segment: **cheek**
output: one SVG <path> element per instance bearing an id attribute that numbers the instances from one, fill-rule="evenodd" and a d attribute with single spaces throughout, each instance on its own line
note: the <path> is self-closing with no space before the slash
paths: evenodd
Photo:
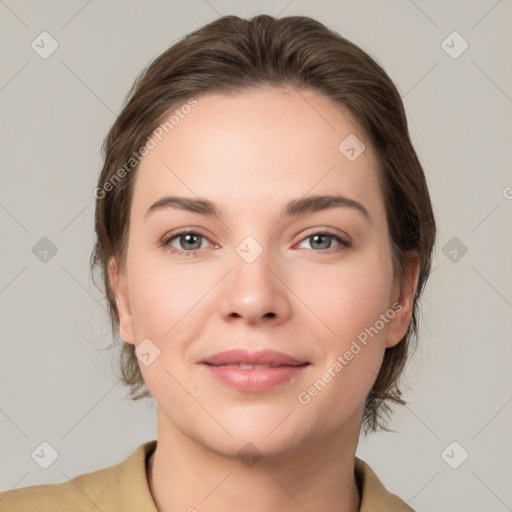
<path id="1" fill-rule="evenodd" d="M 202 322 L 190 322 L 200 312 L 200 299 L 207 291 L 208 284 L 197 275 L 193 277 L 190 272 L 183 272 L 178 268 L 170 268 L 162 260 L 134 251 L 129 275 L 130 305 L 136 344 L 148 338 L 158 347 L 159 355 L 150 365 L 138 364 L 146 385 L 157 402 L 162 403 L 166 400 L 173 402 L 188 400 L 174 378 L 181 382 L 185 381 L 185 367 L 183 359 L 183 353 L 190 338 L 195 336 L 194 329 Z"/>
<path id="2" fill-rule="evenodd" d="M 167 288 L 163 279 L 158 279 L 149 271 L 140 274 L 136 272 L 132 273 L 132 281 L 130 285 L 130 306 L 135 330 L 140 338 L 158 339 L 167 330 L 171 327 L 174 319 L 171 315 L 173 310 L 172 303 L 172 299 L 169 295 L 169 292 L 163 293 Z"/>
<path id="3" fill-rule="evenodd" d="M 171 336 L 179 323 L 200 299 L 205 292 L 200 276 L 195 275 L 191 280 L 191 272 L 186 272 L 178 267 L 172 268 L 166 264 L 165 259 L 162 255 L 151 256 L 141 250 L 133 250 L 128 266 L 130 305 L 134 327 L 138 340 L 149 338 L 153 340 L 160 346 L 164 340 Z"/>
<path id="4" fill-rule="evenodd" d="M 341 349 L 365 329 L 370 328 L 389 307 L 389 301 L 393 280 L 391 261 L 385 254 L 381 255 L 378 251 L 370 251 L 363 255 L 352 255 L 337 266 L 332 266 L 317 270 L 312 277 L 310 273 L 307 280 L 302 280 L 298 287 L 298 294 L 304 301 L 315 315 L 321 321 L 319 325 L 326 334 L 333 348 Z"/>
<path id="5" fill-rule="evenodd" d="M 384 353 L 386 325 L 379 318 L 387 311 L 392 281 L 392 270 L 389 261 L 375 254 L 339 267 L 335 272 L 331 269 L 324 275 L 315 275 L 316 287 L 302 288 L 308 300 L 304 300 L 322 321 L 323 326 L 319 332 L 327 333 L 317 337 L 318 365 L 313 379 L 301 390 L 302 394 L 297 397 L 300 404 L 313 414 L 317 414 L 323 417 L 326 424 L 336 425 L 346 414 L 353 412 L 363 403 L 377 377 Z"/>

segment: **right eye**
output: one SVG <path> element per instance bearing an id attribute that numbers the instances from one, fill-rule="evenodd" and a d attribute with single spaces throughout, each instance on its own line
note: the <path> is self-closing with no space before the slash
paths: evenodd
<path id="1" fill-rule="evenodd" d="M 164 238 L 162 242 L 162 246 L 169 248 L 172 253 L 190 255 L 195 256 L 197 251 L 205 247 L 201 243 L 208 240 L 205 236 L 200 233 L 186 229 L 184 229 L 177 232 L 172 233 Z M 180 247 L 176 247 L 173 243 L 177 243 Z"/>

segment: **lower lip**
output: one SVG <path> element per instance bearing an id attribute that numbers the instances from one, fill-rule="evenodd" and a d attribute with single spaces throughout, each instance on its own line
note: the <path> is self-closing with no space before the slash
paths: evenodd
<path id="1" fill-rule="evenodd" d="M 259 392 L 269 390 L 279 385 L 290 381 L 301 373 L 309 365 L 293 366 L 284 366 L 262 369 L 245 369 L 223 366 L 216 366 L 208 364 L 203 364 L 213 376 L 235 389 L 240 391 Z"/>

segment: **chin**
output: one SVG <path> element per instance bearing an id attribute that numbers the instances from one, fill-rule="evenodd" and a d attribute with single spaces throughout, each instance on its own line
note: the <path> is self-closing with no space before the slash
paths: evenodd
<path id="1" fill-rule="evenodd" d="M 234 408 L 232 414 L 218 416 L 218 419 L 231 435 L 222 435 L 214 440 L 209 434 L 205 432 L 205 439 L 208 435 L 207 442 L 212 445 L 213 449 L 223 453 L 223 455 L 232 456 L 242 450 L 242 454 L 246 451 L 253 451 L 261 456 L 268 457 L 282 456 L 292 451 L 305 442 L 309 427 L 304 418 L 299 418 L 292 408 L 264 408 L 260 406 L 251 411 L 249 407 Z"/>
<path id="2" fill-rule="evenodd" d="M 267 432 L 251 430 L 243 433 L 237 432 L 233 432 L 233 438 L 224 438 L 215 442 L 210 438 L 204 439 L 204 446 L 218 455 L 230 459 L 237 459 L 248 467 L 252 467 L 257 461 L 272 460 L 286 457 L 290 455 L 295 451 L 301 449 L 301 443 L 299 439 L 294 439 L 286 435 L 282 436 L 276 435 L 267 436 Z"/>

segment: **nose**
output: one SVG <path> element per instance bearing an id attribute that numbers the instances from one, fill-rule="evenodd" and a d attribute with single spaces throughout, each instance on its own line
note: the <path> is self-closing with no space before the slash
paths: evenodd
<path id="1" fill-rule="evenodd" d="M 254 261 L 250 262 L 246 261 L 236 253 L 233 268 L 223 281 L 221 308 L 221 313 L 224 319 L 231 321 L 237 319 L 250 325 L 255 325 L 262 322 L 276 324 L 286 321 L 291 314 L 290 291 L 286 285 L 286 277 L 280 265 L 269 257 L 269 251 L 263 250 L 262 254 Z"/>

